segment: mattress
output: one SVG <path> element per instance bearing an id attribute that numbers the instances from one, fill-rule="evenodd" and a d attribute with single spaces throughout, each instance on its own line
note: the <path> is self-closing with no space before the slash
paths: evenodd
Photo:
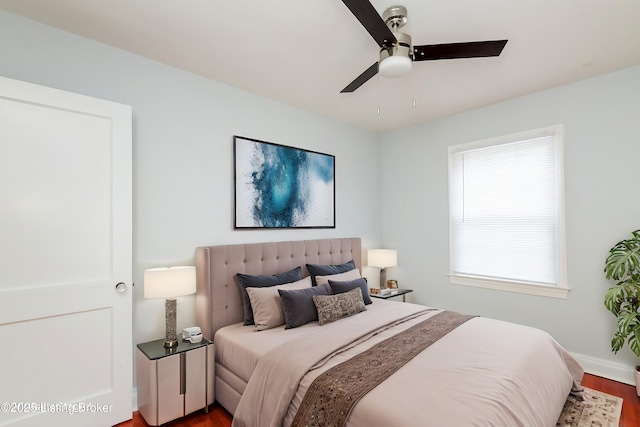
<path id="1" fill-rule="evenodd" d="M 319 327 L 316 321 L 297 328 L 285 330 L 284 325 L 272 329 L 256 332 L 253 325 L 248 326 L 238 323 L 221 328 L 216 332 L 214 340 L 215 346 L 215 359 L 217 363 L 246 383 L 251 376 L 258 362 L 263 355 L 291 340 L 306 334 L 309 329 Z"/>
<path id="2" fill-rule="evenodd" d="M 287 342 L 303 335 L 311 328 L 318 327 L 317 321 L 294 329 L 285 330 L 284 325 L 271 329 L 256 332 L 254 326 L 245 326 L 241 323 L 236 323 L 219 329 L 214 336 L 215 369 L 215 390 L 216 400 L 226 408 L 229 412 L 233 414 L 252 374 L 261 357 Z"/>

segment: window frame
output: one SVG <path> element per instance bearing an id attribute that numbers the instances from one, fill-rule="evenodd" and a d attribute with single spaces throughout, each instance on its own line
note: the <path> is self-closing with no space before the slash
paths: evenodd
<path id="1" fill-rule="evenodd" d="M 468 286 L 562 299 L 566 299 L 570 290 L 568 285 L 566 246 L 565 184 L 564 175 L 564 127 L 561 123 L 551 126 L 460 144 L 448 146 L 448 189 L 449 205 L 448 209 L 449 221 L 449 272 L 448 276 L 451 284 Z M 452 188 L 453 169 L 452 164 L 452 155 L 464 151 L 528 140 L 549 135 L 551 132 L 554 136 L 555 148 L 556 176 L 556 245 L 557 281 L 556 285 L 541 284 L 523 281 L 453 273 L 452 269 L 453 251 Z"/>

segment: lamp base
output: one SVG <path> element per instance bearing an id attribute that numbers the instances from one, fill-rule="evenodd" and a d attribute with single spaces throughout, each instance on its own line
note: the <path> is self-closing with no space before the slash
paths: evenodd
<path id="1" fill-rule="evenodd" d="M 387 288 L 386 271 L 386 269 L 385 268 L 381 268 L 380 271 L 380 289 L 382 290 Z"/>
<path id="2" fill-rule="evenodd" d="M 176 326 L 177 302 L 176 298 L 168 298 L 165 302 L 165 329 L 166 331 L 164 345 L 163 343 L 164 348 L 173 348 L 178 346 Z"/>
<path id="3" fill-rule="evenodd" d="M 176 340 L 165 340 L 163 343 L 163 347 L 166 348 L 174 348 L 178 346 L 178 341 Z"/>

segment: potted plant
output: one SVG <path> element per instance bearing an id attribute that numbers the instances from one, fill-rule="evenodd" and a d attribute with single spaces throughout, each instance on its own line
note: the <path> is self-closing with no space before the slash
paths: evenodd
<path id="1" fill-rule="evenodd" d="M 621 349 L 626 341 L 633 353 L 640 358 L 640 229 L 632 233 L 633 237 L 619 242 L 610 249 L 605 265 L 604 271 L 607 279 L 612 279 L 618 282 L 606 292 L 604 302 L 606 308 L 618 318 L 617 329 L 611 343 L 612 350 L 615 354 Z M 636 366 L 635 375 L 637 393 L 640 397 L 640 366 Z"/>

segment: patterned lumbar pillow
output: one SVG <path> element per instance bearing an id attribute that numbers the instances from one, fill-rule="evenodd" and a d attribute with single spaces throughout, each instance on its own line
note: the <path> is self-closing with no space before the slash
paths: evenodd
<path id="1" fill-rule="evenodd" d="M 317 310 L 319 325 L 323 325 L 330 322 L 359 313 L 366 310 L 363 300 L 361 289 L 359 287 L 347 292 L 334 295 L 314 295 L 313 300 Z"/>

